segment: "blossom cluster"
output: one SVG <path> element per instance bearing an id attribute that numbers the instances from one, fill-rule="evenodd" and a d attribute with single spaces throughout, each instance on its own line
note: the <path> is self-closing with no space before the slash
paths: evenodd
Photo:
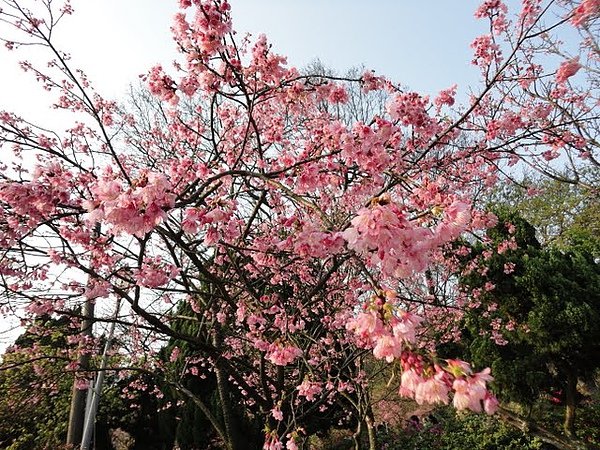
<path id="1" fill-rule="evenodd" d="M 406 214 L 396 204 L 391 202 L 387 196 L 373 200 L 371 207 L 361 208 L 351 222 L 352 226 L 343 231 L 343 237 L 347 242 L 349 248 L 369 258 L 373 265 L 379 264 L 384 274 L 391 275 L 404 275 L 424 269 L 426 265 L 428 252 L 431 247 L 431 234 L 429 230 L 421 227 L 407 219 Z"/>
<path id="2" fill-rule="evenodd" d="M 429 365 L 424 365 L 421 357 L 410 354 L 406 354 L 402 359 L 401 363 L 403 370 L 401 378 L 400 395 L 406 397 L 414 399 L 419 404 L 427 403 L 432 404 L 439 403 L 446 404 L 450 403 L 450 393 L 453 392 L 453 404 L 456 409 L 461 410 L 468 409 L 478 413 L 484 411 L 488 414 L 494 414 L 499 406 L 496 398 L 487 388 L 487 383 L 493 380 L 489 367 L 478 373 L 473 373 L 469 364 L 459 360 L 448 360 L 445 368 L 437 364 Z"/>
<path id="3" fill-rule="evenodd" d="M 86 202 L 85 206 L 89 213 L 88 220 L 93 223 L 100 222 L 105 222 L 111 225 L 113 233 L 117 234 L 123 232 L 137 236 L 142 237 L 156 227 L 166 216 L 166 211 L 174 206 L 175 197 L 171 184 L 164 174 L 145 170 L 126 189 L 110 167 L 90 188 L 94 199 Z"/>
<path id="4" fill-rule="evenodd" d="M 379 265 L 384 274 L 390 276 L 405 276 L 424 270 L 429 262 L 430 255 L 433 250 L 456 238 L 469 226 L 471 219 L 471 207 L 462 200 L 454 200 L 445 208 L 436 208 L 435 211 L 444 211 L 443 218 L 434 229 L 422 225 L 417 221 L 409 219 L 405 210 L 391 200 L 388 194 L 372 199 L 371 206 L 360 209 L 352 220 L 351 225 L 341 234 L 347 242 L 349 248 L 366 257 L 372 265 Z"/>
<path id="5" fill-rule="evenodd" d="M 416 330 L 423 319 L 412 313 L 402 310 L 394 305 L 394 292 L 388 291 L 382 296 L 373 296 L 363 307 L 363 311 L 347 322 L 346 329 L 355 335 L 362 346 L 373 349 L 374 356 L 379 359 L 384 359 L 390 363 L 401 356 L 406 344 L 416 344 Z"/>
<path id="6" fill-rule="evenodd" d="M 498 403 L 494 395 L 487 390 L 487 383 L 493 380 L 489 368 L 474 374 L 469 364 L 459 360 L 448 360 L 445 368 L 435 362 L 426 363 L 425 358 L 417 353 L 414 349 L 417 342 L 417 330 L 423 319 L 416 315 L 402 310 L 394 305 L 394 293 L 387 292 L 382 296 L 374 296 L 364 307 L 364 311 L 348 321 L 346 327 L 357 339 L 359 344 L 364 347 L 373 349 L 373 355 L 378 359 L 384 359 L 389 363 L 398 360 L 402 368 L 400 395 L 413 399 L 418 403 L 439 403 L 448 404 L 450 400 L 450 393 L 454 391 L 453 404 L 458 409 L 469 409 L 476 412 L 484 411 L 490 415 L 496 411 Z"/>

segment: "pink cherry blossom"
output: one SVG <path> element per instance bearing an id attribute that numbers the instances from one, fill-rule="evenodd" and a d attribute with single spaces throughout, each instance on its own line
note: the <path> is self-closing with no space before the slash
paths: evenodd
<path id="1" fill-rule="evenodd" d="M 283 419 L 283 414 L 281 410 L 279 405 L 276 405 L 271 411 L 271 415 L 278 421 L 282 421 Z"/>
<path id="2" fill-rule="evenodd" d="M 483 35 L 478 37 L 472 42 L 471 46 L 474 50 L 474 57 L 472 61 L 472 64 L 485 68 L 493 62 L 499 60 L 500 56 L 500 50 L 498 45 L 493 40 L 492 35 Z"/>
<path id="3" fill-rule="evenodd" d="M 447 404 L 449 403 L 449 393 L 450 389 L 447 383 L 445 371 L 437 371 L 435 375 L 426 379 L 417 386 L 415 392 L 415 401 L 419 404 L 427 403 L 432 404 L 438 403 Z"/>
<path id="4" fill-rule="evenodd" d="M 285 346 L 279 343 L 273 343 L 268 347 L 267 354 L 267 359 L 275 365 L 284 366 L 289 364 L 302 355 L 302 350 L 294 346 L 289 345 Z"/>
<path id="5" fill-rule="evenodd" d="M 263 450 L 283 450 L 283 445 L 282 443 L 275 432 L 274 432 L 267 434 L 263 448 Z"/>
<path id="6" fill-rule="evenodd" d="M 322 387 L 321 383 L 317 382 L 313 382 L 305 378 L 301 384 L 297 386 L 298 395 L 305 397 L 309 401 L 315 401 L 315 396 L 319 395 L 322 391 Z"/>
<path id="7" fill-rule="evenodd" d="M 378 359 L 384 359 L 388 362 L 391 362 L 395 359 L 400 357 L 402 350 L 401 342 L 394 336 L 385 334 L 378 336 L 375 340 L 375 346 L 373 350 L 373 355 Z"/>
<path id="8" fill-rule="evenodd" d="M 571 22 L 574 26 L 579 27 L 583 26 L 587 21 L 600 14 L 600 0 L 582 0 L 578 6 L 575 9 L 571 18 Z"/>
<path id="9" fill-rule="evenodd" d="M 124 189 L 111 170 L 107 170 L 103 177 L 93 184 L 91 190 L 94 195 L 94 200 L 87 202 L 86 206 L 90 214 L 89 221 L 104 221 L 111 224 L 115 233 L 124 232 L 141 237 L 152 230 L 166 217 L 166 210 L 172 208 L 175 198 L 170 183 L 164 175 L 147 171 L 141 174 L 132 187 Z"/>
<path id="10" fill-rule="evenodd" d="M 453 402 L 453 406 L 458 410 L 463 410 L 468 408 L 471 403 L 470 393 L 469 389 L 469 385 L 465 379 L 455 379 L 452 387 L 454 391 Z"/>
<path id="11" fill-rule="evenodd" d="M 416 92 L 399 94 L 393 98 L 391 102 L 388 105 L 388 111 L 392 119 L 399 121 L 402 125 L 407 126 L 423 127 L 427 126 L 432 119 L 431 119 L 426 110 L 428 99 L 427 97 L 422 97 Z"/>
<path id="12" fill-rule="evenodd" d="M 401 376 L 400 391 L 400 395 L 404 397 L 414 398 L 418 386 L 424 382 L 423 378 L 412 368 L 404 371 Z"/>
<path id="13" fill-rule="evenodd" d="M 568 79 L 576 74 L 580 70 L 581 66 L 577 57 L 575 59 L 564 61 L 560 66 L 556 73 L 556 79 L 557 83 L 565 83 Z"/>
<path id="14" fill-rule="evenodd" d="M 398 339 L 403 340 L 409 343 L 416 343 L 416 330 L 423 321 L 424 319 L 412 313 L 404 311 L 399 311 L 399 319 L 394 316 L 391 320 L 393 334 Z"/>
<path id="15" fill-rule="evenodd" d="M 158 258 L 148 258 L 143 264 L 141 269 L 135 271 L 134 277 L 138 285 L 141 286 L 151 288 L 157 288 L 165 285 L 179 273 L 179 269 L 175 266 L 171 264 L 164 264 L 161 258 L 157 257 Z"/>
<path id="16" fill-rule="evenodd" d="M 488 392 L 485 397 L 483 401 L 484 407 L 486 414 L 491 415 L 495 414 L 499 407 L 499 403 L 496 397 L 492 394 Z"/>
<path id="17" fill-rule="evenodd" d="M 289 438 L 286 444 L 286 449 L 289 450 L 299 450 L 299 448 L 294 439 L 293 438 Z"/>
<path id="18" fill-rule="evenodd" d="M 440 91 L 438 95 L 434 100 L 434 103 L 439 112 L 440 108 L 445 105 L 448 106 L 453 106 L 455 102 L 455 98 L 456 94 L 457 86 L 455 83 L 454 85 L 447 89 Z"/>
<path id="19" fill-rule="evenodd" d="M 452 359 L 447 360 L 448 366 L 448 370 L 454 377 L 458 377 L 467 375 L 471 375 L 472 371 L 470 364 L 464 361 Z"/>
<path id="20" fill-rule="evenodd" d="M 373 311 L 368 313 L 359 313 L 357 317 L 349 320 L 346 325 L 346 329 L 355 333 L 359 338 L 371 342 L 374 336 L 380 336 L 384 331 L 384 324 L 378 316 L 376 312 Z"/>

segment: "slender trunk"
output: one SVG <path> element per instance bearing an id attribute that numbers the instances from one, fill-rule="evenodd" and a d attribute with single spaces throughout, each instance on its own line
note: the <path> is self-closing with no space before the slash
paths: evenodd
<path id="1" fill-rule="evenodd" d="M 279 392 L 279 396 L 281 396 L 281 394 L 284 390 L 285 384 L 285 375 L 283 366 L 277 366 L 277 388 Z"/>
<path id="2" fill-rule="evenodd" d="M 75 379 L 72 390 L 72 399 L 70 409 L 66 444 L 77 447 L 81 444 L 82 439 L 85 411 L 85 406 L 87 394 L 87 390 L 78 388 L 77 380 Z M 92 331 L 94 312 L 94 304 L 93 300 L 87 299 L 83 308 L 82 315 L 84 318 L 81 324 L 80 333 L 82 337 L 92 337 Z M 80 346 L 79 351 L 80 353 L 77 360 L 78 370 L 85 370 L 89 369 L 90 361 L 90 355 L 83 347 L 85 342 Z"/>
<path id="3" fill-rule="evenodd" d="M 78 389 L 78 384 L 75 379 L 72 390 L 72 399 L 70 409 L 66 444 L 77 448 L 81 444 L 85 415 L 85 406 L 87 395 L 87 390 Z M 79 347 L 79 355 L 77 360 L 78 370 L 85 370 L 89 369 L 90 363 L 90 355 L 84 347 L 88 338 L 93 338 L 94 308 L 94 299 L 87 298 L 83 306 L 82 314 L 83 318 L 80 329 L 80 334 L 83 339 L 83 343 Z M 101 229 L 100 223 L 96 223 L 94 229 L 94 238 L 100 237 Z"/>
<path id="4" fill-rule="evenodd" d="M 575 420 L 576 398 L 577 393 L 576 389 L 577 383 L 577 378 L 573 372 L 570 370 L 567 376 L 566 399 L 566 404 L 564 421 L 563 426 L 565 432 L 567 436 L 574 437 L 575 435 Z"/>
<path id="5" fill-rule="evenodd" d="M 215 363 L 215 372 L 220 405 L 223 416 L 223 422 L 227 437 L 226 443 L 228 450 L 244 450 L 241 439 L 236 419 L 232 411 L 231 404 L 231 398 L 226 379 L 226 373 L 223 369 L 222 365 L 218 359 Z M 219 348 L 221 343 L 218 331 L 215 331 L 213 335 L 213 343 L 217 349 Z"/>
<path id="6" fill-rule="evenodd" d="M 428 293 L 432 300 L 434 305 L 439 306 L 439 301 L 435 294 L 435 281 L 434 281 L 432 272 L 429 268 L 425 272 L 425 276 L 427 284 L 427 287 Z"/>
<path id="7" fill-rule="evenodd" d="M 377 443 L 373 417 L 372 412 L 369 406 L 369 411 L 365 419 L 367 429 L 369 445 L 369 450 L 377 450 Z"/>
<path id="8" fill-rule="evenodd" d="M 498 415 L 504 422 L 517 428 L 527 434 L 529 434 L 537 437 L 544 442 L 549 444 L 560 450 L 580 450 L 589 448 L 585 443 L 575 439 L 562 436 L 544 428 L 532 421 L 526 419 L 502 407 L 498 411 Z"/>
<path id="9" fill-rule="evenodd" d="M 96 417 L 99 402 L 103 387 L 104 379 L 109 356 L 109 352 L 111 348 L 115 330 L 116 322 L 120 308 L 120 301 L 118 299 L 114 316 L 114 320 L 111 324 L 109 330 L 103 353 L 99 371 L 94 385 L 92 391 L 92 395 L 87 402 L 86 414 L 81 441 L 81 450 L 89 450 L 92 444 L 92 435 L 94 434 Z"/>
<path id="10" fill-rule="evenodd" d="M 362 421 L 359 420 L 357 426 L 355 433 L 352 436 L 354 444 L 354 450 L 360 450 L 360 437 L 362 430 Z"/>
<path id="11" fill-rule="evenodd" d="M 368 439 L 369 445 L 369 450 L 377 450 L 377 438 L 374 423 L 374 417 L 370 395 L 369 390 L 366 390 L 364 395 L 365 407 L 365 422 L 367 430 Z"/>
<path id="12" fill-rule="evenodd" d="M 227 442 L 226 432 L 225 431 L 212 412 L 208 407 L 202 400 L 201 398 L 196 395 L 191 391 L 182 385 L 178 383 L 171 383 L 177 390 L 184 394 L 193 401 L 196 406 L 202 411 L 210 422 L 216 432 L 223 441 L 223 442 Z"/>

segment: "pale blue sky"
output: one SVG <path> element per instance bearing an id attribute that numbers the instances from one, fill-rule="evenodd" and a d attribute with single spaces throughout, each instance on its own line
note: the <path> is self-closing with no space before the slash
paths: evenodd
<path id="1" fill-rule="evenodd" d="M 374 0 L 370 2 L 349 0 L 231 0 L 235 28 L 242 34 L 249 31 L 254 34 L 265 33 L 278 52 L 288 57 L 289 64 L 301 67 L 316 58 L 339 71 L 362 64 L 417 91 L 432 94 L 455 83 L 459 83 L 459 93 L 464 95 L 468 86 L 475 84 L 479 73 L 470 65 L 471 54 L 469 44 L 476 36 L 485 32 L 486 23 L 473 19 L 473 13 L 480 1 L 423 0 L 418 2 L 407 0 Z M 72 54 L 74 63 L 86 71 L 100 92 L 107 97 L 121 97 L 128 85 L 155 63 L 161 62 L 168 66 L 176 55 L 169 29 L 178 2 L 174 0 L 72 0 L 76 14 L 66 20 L 58 31 L 59 44 Z M 29 109 L 29 102 L 23 102 L 23 90 L 33 94 L 35 85 L 24 80 L 20 72 L 11 66 L 11 58 L 3 48 L 0 52 L 2 64 L 0 91 L 1 107 L 14 107 L 24 113 Z"/>
<path id="2" fill-rule="evenodd" d="M 435 92 L 457 82 L 461 85 L 473 83 L 477 78 L 477 71 L 470 67 L 471 54 L 469 44 L 476 36 L 485 32 L 486 23 L 474 20 L 473 13 L 479 2 L 471 0 L 456 1 L 446 0 L 415 1 L 389 0 L 370 1 L 336 0 L 321 1 L 317 0 L 232 0 L 234 20 L 241 28 L 256 32 L 265 32 L 282 53 L 288 55 L 291 63 L 301 66 L 318 56 L 326 65 L 342 69 L 362 64 L 394 79 L 418 91 Z"/>

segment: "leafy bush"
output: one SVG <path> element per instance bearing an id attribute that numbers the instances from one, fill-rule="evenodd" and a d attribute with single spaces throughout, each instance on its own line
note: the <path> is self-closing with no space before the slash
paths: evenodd
<path id="1" fill-rule="evenodd" d="M 380 429 L 378 437 L 381 448 L 387 450 L 521 450 L 543 450 L 551 448 L 538 439 L 530 437 L 502 422 L 496 418 L 479 414 L 459 413 L 448 407 L 435 409 L 428 417 L 421 418 L 417 421 L 407 421 L 401 430 L 388 430 Z"/>

